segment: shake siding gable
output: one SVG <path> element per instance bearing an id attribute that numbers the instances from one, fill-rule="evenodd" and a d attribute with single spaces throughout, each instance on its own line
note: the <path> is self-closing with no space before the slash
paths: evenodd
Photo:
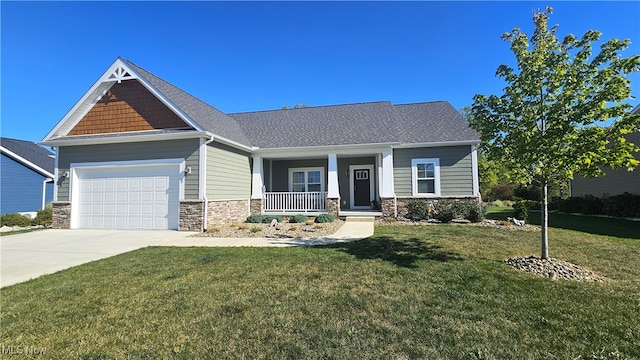
<path id="1" fill-rule="evenodd" d="M 250 158 L 248 153 L 215 142 L 208 145 L 207 152 L 207 196 L 208 200 L 230 200 L 249 199 L 251 192 L 251 179 Z"/>
<path id="2" fill-rule="evenodd" d="M 470 146 L 452 146 L 450 147 L 426 148 L 395 149 L 393 154 L 394 172 L 394 189 L 396 196 L 405 197 L 412 197 L 411 160 L 415 158 L 440 158 L 440 174 L 441 196 L 473 196 L 472 161 Z"/>
<path id="3" fill-rule="evenodd" d="M 64 146 L 59 148 L 59 158 L 58 162 L 59 174 L 70 170 L 70 163 L 103 162 L 142 160 L 176 158 L 186 158 L 185 166 L 191 168 L 191 173 L 186 176 L 184 183 L 184 192 L 185 200 L 199 199 L 199 139 L 185 139 L 187 140 L 163 141 L 156 141 L 133 143 L 111 144 L 76 146 Z M 68 178 L 58 184 L 58 201 L 69 201 L 69 180 Z"/>
<path id="4" fill-rule="evenodd" d="M 101 98 L 70 132 L 69 135 L 80 135 L 137 131 L 159 129 L 184 128 L 188 127 L 182 120 L 136 80 L 129 80 L 115 85 Z"/>

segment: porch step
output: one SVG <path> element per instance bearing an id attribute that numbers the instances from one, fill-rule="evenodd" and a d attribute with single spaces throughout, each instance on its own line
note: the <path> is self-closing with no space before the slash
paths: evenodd
<path id="1" fill-rule="evenodd" d="M 347 216 L 345 220 L 347 222 L 369 222 L 373 223 L 375 221 L 375 217 L 373 216 Z"/>

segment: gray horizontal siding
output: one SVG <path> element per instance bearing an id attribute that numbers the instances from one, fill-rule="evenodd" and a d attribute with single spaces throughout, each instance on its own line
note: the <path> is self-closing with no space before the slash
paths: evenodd
<path id="1" fill-rule="evenodd" d="M 209 200 L 249 199 L 251 193 L 251 176 L 250 159 L 249 154 L 222 144 L 216 143 L 211 143 L 207 149 L 207 196 Z"/>
<path id="2" fill-rule="evenodd" d="M 440 174 L 441 196 L 462 196 L 473 195 L 473 183 L 471 150 L 471 146 L 452 146 L 450 147 L 424 148 L 400 149 L 395 149 L 393 153 L 394 173 L 394 189 L 396 196 L 412 196 L 411 161 L 416 158 L 439 158 L 440 162 Z"/>
<path id="3" fill-rule="evenodd" d="M 327 180 L 328 158 L 323 159 L 311 159 L 289 160 L 272 160 L 271 177 L 272 182 L 270 188 L 275 192 L 285 192 L 289 191 L 289 168 L 305 168 L 324 167 L 325 187 L 326 192 Z"/>
<path id="4" fill-rule="evenodd" d="M 59 147 L 59 172 L 69 171 L 71 163 L 100 162 L 144 160 L 175 158 L 185 159 L 185 166 L 191 167 L 191 173 L 187 175 L 184 184 L 184 195 L 186 200 L 199 198 L 199 139 L 184 139 L 186 140 L 163 141 L 156 141 L 132 143 L 90 145 Z M 69 201 L 69 179 L 64 179 L 59 185 L 57 201 Z"/>
<path id="5" fill-rule="evenodd" d="M 629 171 L 625 168 L 612 169 L 610 168 L 604 168 L 605 175 L 597 178 L 588 178 L 576 177 L 571 183 L 571 196 L 579 196 L 592 195 L 598 197 L 619 195 L 626 192 L 640 196 L 640 168 L 637 168 L 633 171 Z M 627 141 L 634 143 L 636 145 L 640 146 L 640 133 L 633 133 L 626 136 Z M 640 161 L 640 153 L 636 153 L 634 157 Z"/>
<path id="6" fill-rule="evenodd" d="M 594 178 L 589 178 L 575 177 L 571 184 L 571 197 L 590 195 L 597 197 L 615 196 L 627 192 L 631 194 L 640 195 L 640 168 L 633 171 L 629 171 L 625 168 L 614 169 L 608 168 L 604 168 L 605 176 Z"/>

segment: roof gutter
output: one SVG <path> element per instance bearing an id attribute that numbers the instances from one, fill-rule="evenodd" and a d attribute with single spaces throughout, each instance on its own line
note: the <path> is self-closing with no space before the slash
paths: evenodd
<path id="1" fill-rule="evenodd" d="M 0 146 L 0 152 L 5 154 L 16 161 L 20 162 L 29 167 L 33 170 L 48 178 L 54 179 L 54 175 L 50 172 L 40 167 L 29 161 L 23 157 L 9 150 L 4 147 Z"/>
<path id="2" fill-rule="evenodd" d="M 141 134 L 122 136 L 117 136 L 118 133 L 114 133 L 114 136 L 109 136 L 94 138 L 66 138 L 57 140 L 55 139 L 39 142 L 38 145 L 53 146 L 70 146 L 91 145 L 102 144 L 125 143 L 151 141 L 176 140 L 202 138 L 209 138 L 213 136 L 212 134 L 206 132 L 192 131 L 186 131 L 184 132 L 161 133 L 151 134 Z"/>
<path id="3" fill-rule="evenodd" d="M 394 146 L 394 148 L 400 148 L 398 149 L 407 148 L 414 148 L 435 147 L 458 146 L 463 146 L 478 145 L 482 142 L 479 140 L 463 140 L 461 141 L 446 141 L 438 142 L 416 143 L 405 143 Z"/>
<path id="4" fill-rule="evenodd" d="M 266 157 L 280 156 L 284 155 L 287 157 L 303 157 L 316 154 L 319 155 L 325 155 L 330 152 L 339 155 L 343 155 L 364 154 L 379 151 L 382 149 L 388 149 L 400 144 L 397 142 L 390 142 L 388 143 L 356 144 L 340 145 L 330 145 L 312 146 L 294 147 L 272 148 L 254 148 L 254 153 L 259 156 Z"/>

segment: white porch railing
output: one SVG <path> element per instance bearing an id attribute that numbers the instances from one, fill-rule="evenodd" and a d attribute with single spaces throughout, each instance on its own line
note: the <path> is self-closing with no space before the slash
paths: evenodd
<path id="1" fill-rule="evenodd" d="M 326 211 L 326 206 L 327 192 L 266 192 L 264 195 L 263 212 L 298 212 L 302 213 L 307 212 L 322 212 Z"/>

